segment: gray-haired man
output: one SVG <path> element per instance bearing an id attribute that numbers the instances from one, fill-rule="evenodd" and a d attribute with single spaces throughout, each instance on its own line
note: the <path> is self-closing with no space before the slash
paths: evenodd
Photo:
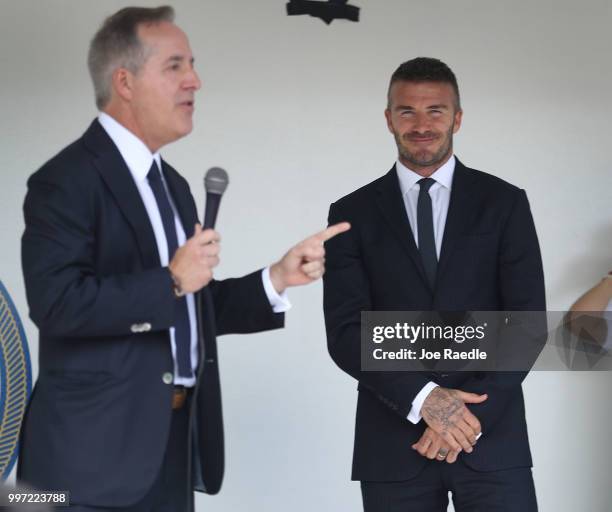
<path id="1" fill-rule="evenodd" d="M 214 281 L 211 270 L 219 263 L 219 234 L 197 225 L 197 211 L 186 181 L 158 155 L 159 148 L 191 132 L 195 93 L 201 86 L 187 37 L 173 22 L 174 11 L 168 6 L 155 9 L 125 8 L 108 18 L 91 43 L 89 63 L 100 114 L 81 138 L 60 152 L 30 178 L 24 208 L 26 227 L 21 248 L 30 314 L 40 331 L 40 373 L 24 424 L 18 477 L 38 489 L 69 491 L 73 507 L 81 510 L 180 511 L 192 508 L 192 488 L 213 494 L 219 491 L 223 473 L 223 432 L 215 336 L 220 334 L 253 332 L 282 327 L 287 306 L 285 287 L 309 283 L 323 275 L 324 241 L 349 227 L 345 224 L 331 227 L 297 244 L 274 265 L 238 279 Z M 201 298 L 201 324 L 197 325 L 198 292 Z"/>

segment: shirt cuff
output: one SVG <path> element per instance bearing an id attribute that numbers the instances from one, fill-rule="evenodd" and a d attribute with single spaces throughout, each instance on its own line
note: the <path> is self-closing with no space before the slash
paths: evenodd
<path id="1" fill-rule="evenodd" d="M 431 381 L 426 384 L 416 396 L 412 402 L 412 406 L 407 417 L 407 418 L 411 423 L 416 424 L 422 419 L 421 410 L 423 403 L 431 391 L 438 386 L 435 382 Z"/>
<path id="2" fill-rule="evenodd" d="M 262 280 L 265 292 L 269 302 L 275 314 L 276 313 L 283 313 L 291 309 L 291 304 L 288 298 L 286 291 L 279 295 L 276 290 L 275 290 L 270 278 L 270 270 L 267 266 L 262 272 Z"/>

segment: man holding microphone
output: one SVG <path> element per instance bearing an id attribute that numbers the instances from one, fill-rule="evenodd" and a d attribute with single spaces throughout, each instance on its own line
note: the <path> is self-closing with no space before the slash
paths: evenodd
<path id="1" fill-rule="evenodd" d="M 69 491 L 73 510 L 186 511 L 193 507 L 193 488 L 213 494 L 220 489 L 223 473 L 223 431 L 215 335 L 254 332 L 282 327 L 288 304 L 284 290 L 319 279 L 324 271 L 324 241 L 349 228 L 347 222 L 333 226 L 302 241 L 271 266 L 238 279 L 213 280 L 213 269 L 219 263 L 220 235 L 212 229 L 202 230 L 187 182 L 159 156 L 159 149 L 191 132 L 195 94 L 201 85 L 187 37 L 175 24 L 172 7 L 122 9 L 107 19 L 91 42 L 88 62 L 100 113 L 82 137 L 58 153 L 29 179 L 24 209 L 26 227 L 22 241 L 22 260 L 30 315 L 40 331 L 39 375 L 23 426 L 18 479 L 39 489 Z"/>

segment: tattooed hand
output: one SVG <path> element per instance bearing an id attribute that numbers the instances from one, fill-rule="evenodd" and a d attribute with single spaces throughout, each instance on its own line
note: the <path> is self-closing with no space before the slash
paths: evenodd
<path id="1" fill-rule="evenodd" d="M 436 387 L 429 394 L 425 400 L 421 409 L 421 414 L 424 420 L 433 431 L 439 434 L 444 441 L 449 445 L 451 450 L 459 452 L 461 448 L 469 454 L 473 451 L 472 447 L 476 442 L 476 438 L 481 432 L 481 426 L 479 420 L 466 408 L 465 403 L 481 403 L 487 399 L 487 394 L 481 395 L 464 392 L 460 390 Z"/>
<path id="2" fill-rule="evenodd" d="M 421 455 L 431 460 L 445 461 L 450 464 L 455 462 L 461 450 L 457 451 L 452 450 L 447 442 L 443 440 L 441 436 L 429 427 L 427 427 L 418 442 L 412 445 L 412 449 L 416 450 Z"/>

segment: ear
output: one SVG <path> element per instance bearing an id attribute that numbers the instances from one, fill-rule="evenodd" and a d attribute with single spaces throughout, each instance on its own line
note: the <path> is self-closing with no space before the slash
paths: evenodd
<path id="1" fill-rule="evenodd" d="M 112 83 L 115 94 L 125 101 L 129 102 L 132 99 L 134 86 L 133 74 L 128 70 L 124 68 L 117 68 L 112 75 Z"/>
<path id="2" fill-rule="evenodd" d="M 392 123 L 391 112 L 389 108 L 386 108 L 384 112 L 387 124 L 388 129 L 390 133 L 394 133 L 393 127 Z"/>
<path id="3" fill-rule="evenodd" d="M 459 130 L 461 126 L 462 121 L 462 117 L 463 111 L 460 109 L 455 112 L 454 117 L 454 124 L 453 133 L 457 133 Z"/>

